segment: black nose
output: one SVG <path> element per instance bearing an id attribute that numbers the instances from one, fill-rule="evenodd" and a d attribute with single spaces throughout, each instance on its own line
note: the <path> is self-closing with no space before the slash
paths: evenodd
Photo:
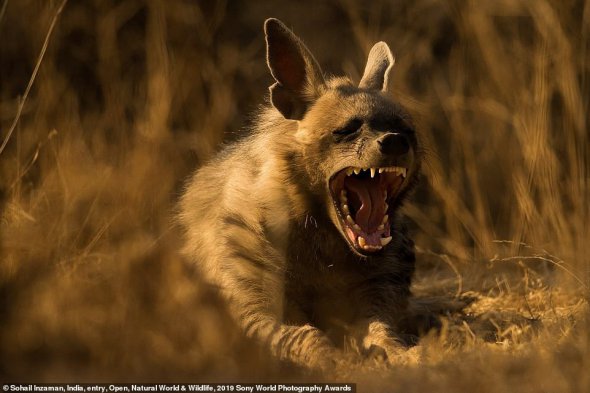
<path id="1" fill-rule="evenodd" d="M 396 156 L 400 156 L 408 152 L 410 146 L 408 140 L 404 135 L 397 133 L 387 133 L 379 138 L 377 141 L 379 144 L 380 150 L 383 154 L 387 155 Z"/>

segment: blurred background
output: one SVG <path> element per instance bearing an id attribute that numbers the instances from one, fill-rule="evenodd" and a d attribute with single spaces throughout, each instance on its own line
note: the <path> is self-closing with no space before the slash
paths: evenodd
<path id="1" fill-rule="evenodd" d="M 278 365 L 234 327 L 220 299 L 177 254 L 180 239 L 171 219 L 185 178 L 229 142 L 245 133 L 254 113 L 263 104 L 272 81 L 266 67 L 262 23 L 268 16 L 280 18 L 302 38 L 327 73 L 360 79 L 369 49 L 377 40 L 387 41 L 397 59 L 392 74 L 393 96 L 414 116 L 427 153 L 424 180 L 406 211 L 411 220 L 419 252 L 419 275 L 414 292 L 443 296 L 469 295 L 479 300 L 471 311 L 447 318 L 448 335 L 431 339 L 424 366 L 384 372 L 382 380 L 395 380 L 390 391 L 419 391 L 424 389 L 500 391 L 527 387 L 531 377 L 550 391 L 590 390 L 590 332 L 586 322 L 590 264 L 590 134 L 588 130 L 590 91 L 590 3 L 583 0 L 505 0 L 321 1 L 69 0 L 56 20 L 61 0 L 0 0 L 0 147 L 0 352 L 0 377 L 16 380 L 171 381 L 300 378 L 288 365 Z M 16 126 L 10 131 L 46 38 L 48 45 Z"/>

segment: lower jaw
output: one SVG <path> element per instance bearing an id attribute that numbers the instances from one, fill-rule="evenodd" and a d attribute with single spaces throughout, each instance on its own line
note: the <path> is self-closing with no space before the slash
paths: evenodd
<path id="1" fill-rule="evenodd" d="M 386 221 L 382 224 L 380 229 L 369 234 L 357 225 L 354 225 L 358 228 L 354 231 L 347 223 L 341 222 L 341 225 L 349 242 L 356 251 L 360 253 L 373 253 L 381 251 L 384 248 L 391 242 L 392 238 L 390 235 L 390 226 L 388 221 Z"/>

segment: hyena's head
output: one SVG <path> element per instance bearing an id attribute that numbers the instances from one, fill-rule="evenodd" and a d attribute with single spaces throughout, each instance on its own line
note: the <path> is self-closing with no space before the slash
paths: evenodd
<path id="1" fill-rule="evenodd" d="M 297 121 L 296 139 L 301 147 L 302 167 L 309 182 L 310 191 L 319 197 L 327 215 L 355 253 L 365 256 L 381 252 L 395 236 L 396 229 L 391 222 L 404 197 L 414 184 L 420 167 L 420 159 L 417 136 L 408 114 L 387 95 L 388 76 L 395 60 L 385 42 L 376 43 L 370 52 L 363 76 L 357 87 L 345 78 L 325 79 L 319 65 L 304 44 L 282 22 L 269 18 L 265 23 L 268 65 L 276 83 L 270 87 L 271 104 L 288 120 Z M 335 45 L 347 45 L 342 41 Z"/>

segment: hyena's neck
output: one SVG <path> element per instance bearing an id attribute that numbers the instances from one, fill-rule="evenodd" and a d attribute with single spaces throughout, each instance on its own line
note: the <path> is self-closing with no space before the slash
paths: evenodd
<path id="1" fill-rule="evenodd" d="M 303 221 L 297 221 L 293 222 L 289 236 L 287 255 L 288 261 L 294 269 L 304 268 L 310 271 L 324 270 L 334 264 L 334 261 L 342 261 L 347 258 L 349 251 L 344 241 L 335 237 L 330 228 L 325 226 L 326 223 L 309 214 Z"/>

